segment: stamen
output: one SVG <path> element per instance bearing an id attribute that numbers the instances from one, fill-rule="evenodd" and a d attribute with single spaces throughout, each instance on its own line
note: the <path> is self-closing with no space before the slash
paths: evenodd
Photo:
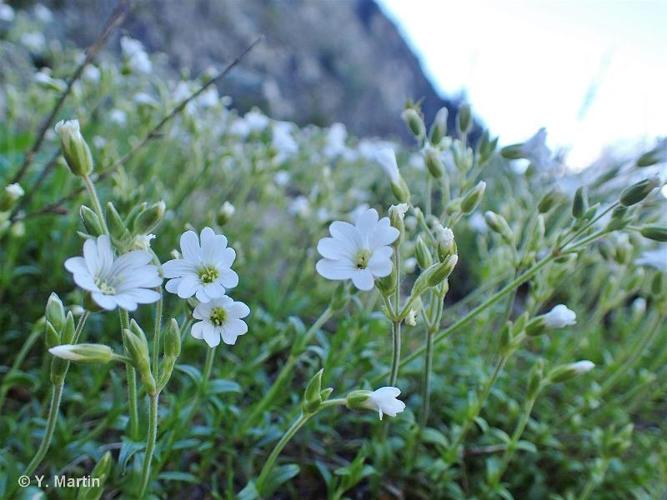
<path id="1" fill-rule="evenodd" d="M 227 314 L 225 308 L 217 307 L 212 309 L 210 316 L 210 320 L 213 325 L 218 326 L 222 326 L 225 322 Z"/>
<path id="2" fill-rule="evenodd" d="M 216 267 L 206 266 L 198 270 L 198 275 L 202 283 L 206 284 L 213 283 L 219 276 L 219 272 Z"/>

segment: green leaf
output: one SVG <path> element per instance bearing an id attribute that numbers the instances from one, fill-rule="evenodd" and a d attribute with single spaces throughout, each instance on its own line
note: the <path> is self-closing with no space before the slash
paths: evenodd
<path id="1" fill-rule="evenodd" d="M 208 391 L 212 394 L 218 394 L 225 393 L 234 392 L 241 393 L 241 388 L 239 384 L 233 381 L 225 379 L 215 379 L 209 383 L 208 387 Z"/>
<path id="2" fill-rule="evenodd" d="M 168 471 L 159 474 L 158 479 L 168 481 L 175 481 L 186 482 L 194 484 L 198 484 L 200 482 L 198 478 L 192 474 L 184 472 L 172 471 Z"/>
<path id="3" fill-rule="evenodd" d="M 130 440 L 126 438 L 123 438 L 123 443 L 120 450 L 119 455 L 118 461 L 121 468 L 122 473 L 125 473 L 129 459 L 138 451 L 144 448 L 144 443 L 140 442 L 135 442 Z"/>

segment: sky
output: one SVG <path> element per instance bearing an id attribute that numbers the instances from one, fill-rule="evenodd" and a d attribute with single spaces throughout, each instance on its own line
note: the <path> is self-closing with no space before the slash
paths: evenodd
<path id="1" fill-rule="evenodd" d="M 382 8 L 397 25 L 421 61 L 427 75 L 442 94 L 454 96 L 464 93 L 476 114 L 504 144 L 520 142 L 530 137 L 541 127 L 547 127 L 549 147 L 567 149 L 567 165 L 577 170 L 584 168 L 598 157 L 606 146 L 628 147 L 637 143 L 650 147 L 654 142 L 653 138 L 667 136 L 667 0 L 578 0 L 451 1 L 447 0 L 377 0 Z"/>

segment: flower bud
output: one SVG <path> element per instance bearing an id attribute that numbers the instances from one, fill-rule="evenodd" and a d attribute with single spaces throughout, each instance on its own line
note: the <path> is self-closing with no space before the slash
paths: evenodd
<path id="1" fill-rule="evenodd" d="M 480 203 L 485 191 L 486 185 L 485 181 L 480 181 L 475 187 L 464 196 L 461 205 L 461 209 L 464 214 L 470 214 Z"/>
<path id="2" fill-rule="evenodd" d="M 549 381 L 553 383 L 558 383 L 567 381 L 579 375 L 585 374 L 594 368 L 595 364 L 588 360 L 583 360 L 577 362 L 559 366 L 553 369 L 548 376 Z"/>
<path id="3" fill-rule="evenodd" d="M 641 235 L 649 239 L 660 242 L 667 242 L 667 226 L 650 225 L 649 226 L 645 226 L 640 229 Z"/>
<path id="4" fill-rule="evenodd" d="M 434 229 L 435 236 L 437 244 L 438 259 L 442 262 L 446 260 L 449 256 L 457 253 L 457 246 L 455 240 L 453 231 L 447 227 L 443 227 L 438 221 Z"/>
<path id="5" fill-rule="evenodd" d="M 647 197 L 651 191 L 660 185 L 659 179 L 654 177 L 645 179 L 636 183 L 622 191 L 620 198 L 620 203 L 624 206 L 628 207 L 640 202 Z"/>
<path id="6" fill-rule="evenodd" d="M 170 321 L 165 334 L 164 347 L 164 352 L 165 356 L 177 359 L 181 352 L 181 342 L 180 329 L 177 321 L 173 317 Z"/>
<path id="7" fill-rule="evenodd" d="M 525 330 L 527 335 L 534 336 L 540 335 L 546 332 L 546 330 L 557 329 L 576 324 L 576 313 L 562 304 L 556 306 L 549 312 L 532 319 L 526 326 Z"/>
<path id="8" fill-rule="evenodd" d="M 656 272 L 651 282 L 651 294 L 655 297 L 661 296 L 665 288 L 664 283 L 663 272 Z"/>
<path id="9" fill-rule="evenodd" d="M 93 169 L 93 159 L 89 147 L 80 132 L 80 128 L 78 120 L 59 121 L 55 126 L 55 132 L 60 136 L 62 151 L 69 168 L 74 175 L 85 177 L 89 175 Z"/>
<path id="10" fill-rule="evenodd" d="M 64 327 L 60 333 L 61 337 L 62 343 L 67 344 L 72 343 L 74 339 L 75 331 L 75 325 L 74 318 L 71 312 L 67 312 L 66 318 Z"/>
<path id="11" fill-rule="evenodd" d="M 588 208 L 587 194 L 584 187 L 581 186 L 576 190 L 575 194 L 572 207 L 572 214 L 575 219 L 581 219 Z"/>
<path id="12" fill-rule="evenodd" d="M 487 211 L 484 215 L 484 218 L 487 224 L 490 229 L 498 234 L 509 244 L 513 244 L 514 238 L 513 232 L 506 221 L 502 216 L 491 211 Z"/>
<path id="13" fill-rule="evenodd" d="M 396 241 L 399 242 L 404 235 L 405 231 L 404 218 L 407 211 L 409 207 L 407 203 L 399 203 L 401 204 L 391 206 L 388 212 L 391 225 L 399 231 L 400 235 Z"/>
<path id="14" fill-rule="evenodd" d="M 95 237 L 102 235 L 104 232 L 101 222 L 97 214 L 93 210 L 83 204 L 80 209 L 80 216 L 87 233 Z"/>
<path id="15" fill-rule="evenodd" d="M 480 139 L 478 142 L 478 148 L 479 164 L 482 165 L 486 163 L 492 156 L 495 151 L 497 146 L 498 138 L 492 139 L 491 138 L 488 130 L 484 130 Z"/>
<path id="16" fill-rule="evenodd" d="M 61 300 L 56 293 L 51 293 L 47 301 L 46 309 L 45 313 L 46 319 L 53 327 L 57 332 L 61 332 L 64 328 L 66 323 L 66 316 L 64 307 Z"/>
<path id="17" fill-rule="evenodd" d="M 392 266 L 392 272 L 387 276 L 381 278 L 375 281 L 376 286 L 381 293 L 386 297 L 393 293 L 396 289 L 397 285 L 397 278 L 396 269 Z"/>
<path id="18" fill-rule="evenodd" d="M 305 390 L 302 405 L 302 409 L 304 413 L 309 414 L 315 413 L 319 409 L 322 402 L 322 390 L 321 385 L 322 381 L 323 369 L 320 369 L 310 380 Z"/>
<path id="19" fill-rule="evenodd" d="M 444 172 L 444 166 L 439 156 L 438 151 L 430 147 L 426 149 L 424 154 L 424 158 L 426 166 L 429 172 L 433 177 L 437 179 L 441 178 Z"/>
<path id="20" fill-rule="evenodd" d="M 366 405 L 365 404 L 371 396 L 372 392 L 367 390 L 354 390 L 347 394 L 346 399 L 346 406 L 350 409 L 365 409 Z"/>
<path id="21" fill-rule="evenodd" d="M 147 234 L 152 232 L 156 228 L 163 218 L 166 210 L 166 206 L 163 200 L 149 206 L 140 212 L 133 221 L 132 230 L 132 234 Z"/>
<path id="22" fill-rule="evenodd" d="M 216 221 L 219 226 L 223 226 L 228 223 L 230 219 L 231 219 L 235 212 L 235 207 L 229 201 L 225 201 L 222 206 L 218 211 L 216 217 Z"/>
<path id="23" fill-rule="evenodd" d="M 109 228 L 109 231 L 112 237 L 115 242 L 124 243 L 128 242 L 130 240 L 131 236 L 122 218 L 112 202 L 108 202 L 106 208 L 106 216 Z"/>
<path id="24" fill-rule="evenodd" d="M 560 193 L 557 189 L 553 189 L 543 196 L 538 205 L 538 211 L 542 214 L 549 212 L 558 202 L 560 199 Z"/>
<path id="25" fill-rule="evenodd" d="M 133 319 L 129 329 L 123 329 L 123 342 L 126 348 L 134 366 L 139 373 L 146 392 L 151 395 L 155 394 L 157 390 L 157 386 L 152 374 L 150 366 L 150 360 L 147 341 L 143 332 Z"/>
<path id="26" fill-rule="evenodd" d="M 457 129 L 460 134 L 468 134 L 472 127 L 472 114 L 470 105 L 464 102 L 459 108 L 457 116 Z"/>
<path id="27" fill-rule="evenodd" d="M 92 362 L 107 363 L 111 361 L 113 357 L 113 352 L 111 348 L 105 345 L 99 344 L 90 344 L 84 343 L 82 344 L 65 344 L 56 346 L 49 349 L 49 352 L 54 356 L 68 361 L 81 362 Z"/>
<path id="28" fill-rule="evenodd" d="M 424 270 L 431 266 L 433 262 L 433 259 L 430 252 L 428 247 L 421 236 L 419 236 L 416 243 L 415 248 L 415 255 L 420 269 Z"/>
<path id="29" fill-rule="evenodd" d="M 500 152 L 501 156 L 506 159 L 511 160 L 515 160 L 524 158 L 523 146 L 522 142 L 517 144 L 514 144 L 503 147 Z"/>
<path id="30" fill-rule="evenodd" d="M 402 113 L 402 118 L 412 133 L 417 139 L 421 139 L 425 134 L 425 126 L 421 117 L 419 113 L 413 108 L 406 108 Z"/>
<path id="31" fill-rule="evenodd" d="M 528 399 L 532 399 L 536 398 L 538 394 L 542 387 L 542 383 L 544 378 L 544 359 L 539 359 L 532 368 L 529 374 L 527 391 L 527 395 Z"/>
<path id="32" fill-rule="evenodd" d="M 17 201 L 24 195 L 24 191 L 21 186 L 17 183 L 13 183 L 6 186 L 0 195 L 0 211 L 9 211 L 15 206 Z"/>
<path id="33" fill-rule="evenodd" d="M 447 128 L 448 110 L 446 107 L 442 107 L 436 114 L 431 127 L 429 137 L 430 142 L 434 145 L 438 145 L 447 132 Z"/>
<path id="34" fill-rule="evenodd" d="M 458 261 L 458 255 L 455 254 L 450 256 L 443 262 L 436 264 L 427 270 L 427 283 L 428 287 L 433 287 L 443 282 L 453 271 Z"/>
<path id="35" fill-rule="evenodd" d="M 53 325 L 50 321 L 46 321 L 45 326 L 45 343 L 48 349 L 49 348 L 59 345 L 61 342 L 59 331 L 55 329 Z"/>

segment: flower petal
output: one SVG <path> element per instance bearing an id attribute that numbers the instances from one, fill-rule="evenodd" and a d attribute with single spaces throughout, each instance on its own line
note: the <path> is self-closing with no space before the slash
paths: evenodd
<path id="1" fill-rule="evenodd" d="M 369 235 L 373 230 L 378 222 L 379 216 L 376 210 L 371 208 L 358 214 L 355 221 L 355 225 L 359 232 L 363 235 Z"/>
<path id="2" fill-rule="evenodd" d="M 200 262 L 201 252 L 197 235 L 194 231 L 186 231 L 181 235 L 180 242 L 181 250 L 183 255 L 185 259 L 194 263 Z"/>
<path id="3" fill-rule="evenodd" d="M 346 240 L 339 239 L 328 237 L 319 240 L 317 247 L 318 252 L 325 258 L 329 259 L 338 260 L 347 258 L 348 259 L 352 259 L 356 250 L 350 242 Z"/>
<path id="4" fill-rule="evenodd" d="M 188 275 L 182 278 L 178 286 L 177 292 L 179 297 L 184 299 L 192 297 L 196 292 L 200 285 L 198 280 L 193 276 Z"/>
<path id="5" fill-rule="evenodd" d="M 247 333 L 248 328 L 246 323 L 239 319 L 231 319 L 224 323 L 222 334 L 222 339 L 224 343 L 230 345 L 235 345 L 237 337 Z"/>
<path id="6" fill-rule="evenodd" d="M 335 280 L 343 280 L 351 278 L 356 271 L 356 268 L 350 262 L 339 260 L 322 259 L 317 262 L 316 267 L 317 272 L 326 279 Z"/>
<path id="7" fill-rule="evenodd" d="M 208 324 L 206 328 L 205 326 L 203 333 L 203 337 L 206 342 L 211 348 L 215 347 L 220 344 L 221 340 L 221 336 L 218 328 L 214 328 L 212 325 Z"/>
<path id="8" fill-rule="evenodd" d="M 106 295 L 99 292 L 94 292 L 91 294 L 93 299 L 98 305 L 107 310 L 114 310 L 117 306 L 116 302 L 112 296 Z"/>
<path id="9" fill-rule="evenodd" d="M 351 278 L 353 283 L 359 290 L 366 291 L 372 290 L 374 286 L 374 281 L 373 277 L 371 273 L 368 269 L 361 269 L 353 271 Z"/>
<path id="10" fill-rule="evenodd" d="M 180 277 L 186 274 L 195 274 L 195 268 L 190 262 L 183 259 L 172 259 L 162 264 L 163 273 L 166 278 L 173 278 Z"/>

